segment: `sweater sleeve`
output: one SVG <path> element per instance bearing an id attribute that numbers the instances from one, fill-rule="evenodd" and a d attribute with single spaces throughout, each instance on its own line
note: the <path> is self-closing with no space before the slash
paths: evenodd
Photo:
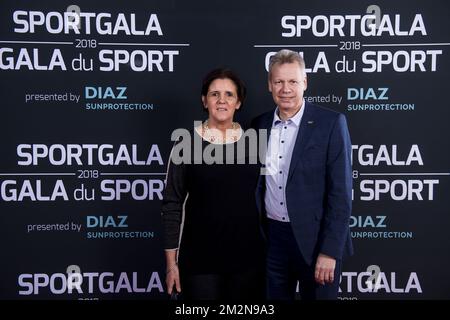
<path id="1" fill-rule="evenodd" d="M 162 210 L 162 221 L 164 236 L 164 249 L 177 249 L 179 244 L 180 230 L 184 202 L 187 194 L 186 179 L 186 165 L 182 163 L 178 164 L 173 163 L 172 158 L 172 152 L 169 160 L 166 181 L 166 186 L 163 193 Z"/>

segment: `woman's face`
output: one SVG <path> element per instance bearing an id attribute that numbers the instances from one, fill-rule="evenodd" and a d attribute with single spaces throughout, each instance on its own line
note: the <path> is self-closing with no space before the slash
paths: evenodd
<path id="1" fill-rule="evenodd" d="M 215 79 L 210 85 L 206 96 L 202 96 L 204 107 L 208 109 L 210 124 L 231 124 L 235 111 L 240 108 L 241 103 L 238 98 L 236 85 L 229 79 Z"/>

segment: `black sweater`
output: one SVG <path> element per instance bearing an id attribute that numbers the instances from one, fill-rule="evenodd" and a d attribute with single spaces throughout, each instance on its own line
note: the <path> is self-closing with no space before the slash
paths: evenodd
<path id="1" fill-rule="evenodd" d="M 264 242 L 261 233 L 255 199 L 255 190 L 259 173 L 259 167 L 258 163 L 250 164 L 249 147 L 245 147 L 245 155 L 237 155 L 238 143 L 223 145 L 213 145 L 201 139 L 202 150 L 214 155 L 219 155 L 218 148 L 222 149 L 221 157 L 223 164 L 207 164 L 203 161 L 199 164 L 193 164 L 194 150 L 193 144 L 191 149 L 190 164 L 184 164 L 174 165 L 171 157 L 167 179 L 167 184 L 164 194 L 162 208 L 162 218 L 165 235 L 165 249 L 178 248 L 178 243 L 184 203 L 186 199 L 184 224 L 179 253 L 179 262 L 181 270 L 189 274 L 234 272 L 263 265 Z M 228 155 L 230 159 L 234 159 L 233 164 L 225 164 Z M 246 164 L 238 164 L 238 157 Z"/>

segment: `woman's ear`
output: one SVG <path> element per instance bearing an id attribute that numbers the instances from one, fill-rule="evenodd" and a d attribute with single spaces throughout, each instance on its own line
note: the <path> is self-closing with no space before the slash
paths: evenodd
<path id="1" fill-rule="evenodd" d="M 207 109 L 206 99 L 205 96 L 203 96 L 201 97 L 204 108 Z"/>

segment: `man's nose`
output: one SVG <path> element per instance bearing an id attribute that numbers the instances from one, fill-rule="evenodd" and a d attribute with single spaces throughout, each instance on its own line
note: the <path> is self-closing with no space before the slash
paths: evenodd
<path id="1" fill-rule="evenodd" d="M 290 92 L 290 88 L 288 84 L 287 83 L 283 83 L 282 87 L 282 91 L 285 92 Z"/>

